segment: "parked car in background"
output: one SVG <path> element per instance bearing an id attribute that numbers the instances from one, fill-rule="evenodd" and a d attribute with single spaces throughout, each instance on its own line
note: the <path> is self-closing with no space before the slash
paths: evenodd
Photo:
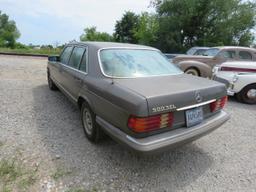
<path id="1" fill-rule="evenodd" d="M 216 66 L 213 71 L 213 79 L 226 84 L 226 85 L 228 89 L 228 95 L 233 96 L 235 95 L 239 101 L 250 104 L 256 104 L 256 62 L 244 62 L 241 61 L 237 62 L 226 62 L 224 63 L 220 66 Z"/>
<path id="2" fill-rule="evenodd" d="M 173 59 L 178 56 L 189 55 L 202 55 L 206 52 L 205 51 L 209 49 L 208 47 L 193 47 L 187 51 L 186 54 L 180 54 L 164 53 L 164 55 L 172 62 Z"/>
<path id="3" fill-rule="evenodd" d="M 215 65 L 219 65 L 227 61 L 256 61 L 256 49 L 252 48 L 242 47 L 229 47 L 225 46 L 227 47 L 216 47 L 209 49 L 205 52 L 203 56 L 186 56 L 184 55 L 175 57 L 172 62 L 181 68 L 185 73 L 190 74 L 197 76 L 207 77 L 211 77 L 212 73 L 212 69 L 213 69 Z"/>
<path id="4" fill-rule="evenodd" d="M 188 55 L 203 55 L 205 52 L 206 51 L 211 48 L 208 47 L 193 47 L 189 49 L 186 53 Z"/>
<path id="5" fill-rule="evenodd" d="M 164 53 L 164 54 L 167 58 L 168 60 L 172 62 L 173 58 L 178 57 L 176 56 L 184 55 L 182 54 L 176 54 Z"/>
<path id="6" fill-rule="evenodd" d="M 185 74 L 178 68 L 167 60 L 160 51 L 154 48 L 144 46 L 127 44 L 94 42 L 86 42 L 82 43 L 71 43 L 66 46 L 60 56 L 49 57 L 47 71 L 49 88 L 52 90 L 60 89 L 72 102 L 78 106 L 81 112 L 81 119 L 85 134 L 90 141 L 97 142 L 103 130 L 115 140 L 136 151 L 143 153 L 157 152 L 184 143 L 194 140 L 210 132 L 219 127 L 228 120 L 229 116 L 222 110 L 226 102 L 226 90 L 225 85 L 217 82 Z"/>

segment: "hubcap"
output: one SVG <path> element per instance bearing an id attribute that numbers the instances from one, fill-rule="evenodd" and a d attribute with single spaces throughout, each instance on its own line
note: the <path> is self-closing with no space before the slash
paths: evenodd
<path id="1" fill-rule="evenodd" d="M 195 75 L 193 76 L 198 76 L 198 75 L 197 71 L 193 70 L 189 69 L 191 70 L 187 70 L 186 73 L 186 74 Z"/>
<path id="2" fill-rule="evenodd" d="M 256 98 L 256 89 L 250 89 L 247 93 L 247 97 L 250 99 L 255 100 Z"/>
<path id="3" fill-rule="evenodd" d="M 83 122 L 85 130 L 87 133 L 87 134 L 91 135 L 92 134 L 93 124 L 91 115 L 88 109 L 84 109 L 83 112 Z"/>

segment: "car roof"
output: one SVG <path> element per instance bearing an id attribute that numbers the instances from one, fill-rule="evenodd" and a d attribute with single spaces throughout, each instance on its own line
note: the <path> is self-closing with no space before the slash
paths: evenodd
<path id="1" fill-rule="evenodd" d="M 256 51 L 256 49 L 248 47 L 236 46 L 220 46 L 218 47 L 214 47 L 212 48 L 225 49 L 236 49 L 247 50 L 251 50 Z"/>
<path id="2" fill-rule="evenodd" d="M 197 47 L 191 47 L 191 49 L 209 49 L 211 47 L 201 47 L 195 46 Z"/>
<path id="3" fill-rule="evenodd" d="M 157 49 L 152 47 L 141 45 L 125 43 L 108 42 L 98 42 L 87 41 L 83 42 L 72 42 L 67 45 L 85 45 L 89 47 L 90 49 L 90 47 L 96 49 L 113 48 L 131 48 L 142 49 L 159 50 Z"/>

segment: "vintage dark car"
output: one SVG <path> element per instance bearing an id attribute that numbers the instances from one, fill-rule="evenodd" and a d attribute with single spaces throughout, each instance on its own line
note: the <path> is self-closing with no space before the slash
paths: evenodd
<path id="1" fill-rule="evenodd" d="M 88 42 L 80 43 L 76 42 L 67 44 L 60 56 L 50 56 L 47 69 L 49 89 L 54 90 L 58 88 L 74 103 L 78 106 L 81 111 L 81 118 L 85 133 L 88 139 L 94 142 L 98 141 L 102 132 L 103 131 L 117 141 L 138 152 L 145 153 L 157 152 L 181 144 L 194 140 L 212 131 L 220 126 L 228 120 L 229 116 L 222 110 L 227 100 L 227 94 L 225 86 L 221 83 L 185 74 L 178 68 L 170 63 L 164 55 L 157 49 L 150 47 L 129 44 L 94 42 Z"/>

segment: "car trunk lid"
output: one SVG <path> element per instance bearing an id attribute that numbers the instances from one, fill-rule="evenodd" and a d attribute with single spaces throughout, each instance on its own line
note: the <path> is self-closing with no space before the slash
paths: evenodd
<path id="1" fill-rule="evenodd" d="M 226 89 L 224 85 L 220 83 L 198 77 L 196 77 L 189 75 L 183 74 L 181 75 L 175 75 L 165 76 L 151 77 L 128 79 L 114 79 L 115 83 L 117 83 L 129 89 L 146 98 L 148 105 L 148 112 L 149 116 L 178 110 L 189 106 L 213 100 L 213 99 L 220 98 L 226 95 Z"/>

